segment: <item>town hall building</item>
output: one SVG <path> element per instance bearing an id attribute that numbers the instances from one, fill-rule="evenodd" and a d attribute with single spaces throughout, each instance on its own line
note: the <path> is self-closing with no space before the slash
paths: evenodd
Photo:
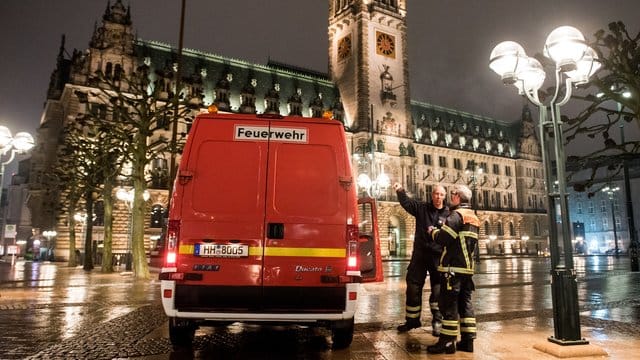
<path id="1" fill-rule="evenodd" d="M 113 2 L 109 1 L 101 22 L 93 31 L 88 49 L 75 50 L 67 58 L 63 39 L 48 91 L 45 107 L 30 165 L 28 207 L 30 211 L 30 224 L 23 224 L 21 231 L 54 229 L 57 233 L 56 257 L 68 258 L 69 232 L 63 208 L 56 207 L 60 194 L 47 186 L 47 176 L 55 165 L 66 124 L 101 106 L 95 98 L 80 98 L 97 86 L 94 75 L 98 70 L 111 77 L 130 73 L 143 63 L 150 68 L 151 83 L 166 89 L 167 101 L 171 100 L 179 73 L 183 97 L 192 105 L 180 121 L 179 132 L 187 134 L 191 118 L 215 104 L 221 112 L 317 117 L 329 110 L 344 126 L 353 160 L 354 179 L 370 179 L 359 183 L 360 194 L 377 198 L 380 208 L 378 213 L 383 256 L 407 256 L 411 254 L 415 221 L 399 205 L 390 184 L 398 181 L 413 196 L 429 202 L 432 188 L 439 183 L 447 189 L 457 184 L 467 184 L 474 192 L 474 207 L 481 221 L 479 254 L 531 254 L 543 252 L 548 245 L 546 199 L 540 146 L 535 134 L 535 125 L 529 106 L 524 106 L 521 114 L 514 114 L 518 121 L 494 119 L 428 103 L 428 99 L 411 99 L 406 16 L 407 0 L 328 0 L 328 74 L 305 69 L 304 64 L 288 64 L 271 60 L 264 64 L 256 64 L 198 50 L 183 49 L 180 63 L 177 49 L 162 43 L 136 38 L 130 10 L 119 0 Z M 155 158 L 148 169 L 148 192 L 145 242 L 150 252 L 162 231 L 162 217 L 166 210 L 170 185 L 168 175 L 169 153 Z M 129 234 L 129 208 L 122 202 L 116 202 L 113 243 L 114 254 L 126 252 Z M 93 213 L 93 239 L 98 249 L 103 237 L 100 198 Z M 152 136 L 171 138 L 171 127 L 169 122 Z"/>

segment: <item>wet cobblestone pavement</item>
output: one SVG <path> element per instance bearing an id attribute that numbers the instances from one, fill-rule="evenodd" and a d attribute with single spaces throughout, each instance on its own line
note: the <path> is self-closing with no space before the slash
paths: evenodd
<path id="1" fill-rule="evenodd" d="M 130 274 L 103 274 L 98 271 L 86 273 L 80 268 L 72 269 L 60 264 L 18 262 L 14 268 L 0 261 L 0 359 L 219 359 L 428 359 L 425 348 L 436 340 L 427 326 L 400 335 L 394 328 L 403 321 L 405 260 L 385 262 L 385 283 L 365 284 L 359 296 L 354 342 L 349 349 L 332 350 L 329 331 L 296 326 L 264 326 L 235 324 L 222 328 L 202 328 L 197 331 L 193 347 L 189 349 L 173 349 L 168 339 L 167 321 L 159 301 L 159 284 L 157 280 L 135 281 Z M 483 260 L 475 279 L 477 290 L 475 294 L 478 328 L 475 353 L 457 353 L 447 358 L 460 359 L 551 359 L 556 358 L 531 348 L 534 342 L 543 342 L 553 334 L 548 258 L 502 258 Z M 611 359 L 635 359 L 640 351 L 640 273 L 628 272 L 628 259 L 608 257 L 577 257 L 576 262 L 582 334 L 589 342 L 606 349 Z M 429 315 L 423 315 L 423 324 L 430 324 Z"/>

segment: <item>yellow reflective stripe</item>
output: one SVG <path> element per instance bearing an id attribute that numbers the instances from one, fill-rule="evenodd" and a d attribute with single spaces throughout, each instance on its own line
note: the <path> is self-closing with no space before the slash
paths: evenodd
<path id="1" fill-rule="evenodd" d="M 443 328 L 442 327 L 441 332 L 442 335 L 451 336 L 457 337 L 459 334 L 458 330 L 450 330 Z"/>
<path id="2" fill-rule="evenodd" d="M 477 328 L 475 326 L 471 327 L 466 327 L 461 325 L 460 330 L 461 332 L 468 333 L 475 333 L 477 332 Z"/>
<path id="3" fill-rule="evenodd" d="M 329 257 L 342 258 L 346 257 L 346 248 L 296 248 L 274 247 L 267 247 L 265 250 L 265 256 L 284 256 L 307 257 Z"/>
<path id="4" fill-rule="evenodd" d="M 445 247 L 443 247 L 443 249 L 439 262 L 439 264 L 442 264 L 445 257 L 447 253 L 447 248 Z"/>
<path id="5" fill-rule="evenodd" d="M 469 324 L 476 324 L 476 318 L 461 318 L 460 321 L 460 323 Z"/>
<path id="6" fill-rule="evenodd" d="M 264 248 L 255 246 L 253 247 L 249 247 L 249 256 L 262 256 L 264 251 L 264 256 L 280 256 L 303 257 L 323 257 L 346 258 L 346 248 L 304 248 L 282 247 L 270 247 Z M 180 245 L 178 252 L 180 254 L 194 254 L 194 245 L 184 244 L 186 245 Z"/>
<path id="7" fill-rule="evenodd" d="M 451 237 L 455 239 L 458 235 L 452 228 L 445 224 L 445 225 L 442 226 L 441 230 L 442 230 L 448 233 Z"/>
<path id="8" fill-rule="evenodd" d="M 420 313 L 406 313 L 405 316 L 407 318 L 420 318 Z"/>
<path id="9" fill-rule="evenodd" d="M 178 254 L 193 254 L 194 252 L 194 245 L 185 245 L 181 244 L 179 247 L 178 252 Z"/>
<path id="10" fill-rule="evenodd" d="M 411 312 L 420 312 L 421 310 L 421 306 L 406 306 L 406 311 Z"/>
<path id="11" fill-rule="evenodd" d="M 437 270 L 439 271 L 437 272 L 447 273 L 451 271 L 451 272 L 463 274 L 469 274 L 473 275 L 475 270 L 471 269 L 458 267 L 442 266 L 438 266 Z"/>
<path id="12" fill-rule="evenodd" d="M 465 236 L 461 233 L 459 237 L 460 241 L 460 244 L 464 259 L 466 267 L 469 268 L 473 269 L 474 262 L 469 258 L 469 253 L 466 244 Z"/>
<path id="13" fill-rule="evenodd" d="M 461 231 L 460 234 L 462 236 L 468 237 L 472 238 L 477 239 L 478 237 L 477 233 L 472 231 Z"/>
<path id="14" fill-rule="evenodd" d="M 443 319 L 442 322 L 443 326 L 453 327 L 457 328 L 458 324 L 458 320 L 451 320 Z"/>

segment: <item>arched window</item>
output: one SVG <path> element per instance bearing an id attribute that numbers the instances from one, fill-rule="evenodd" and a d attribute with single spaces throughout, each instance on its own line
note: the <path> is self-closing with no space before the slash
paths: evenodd
<path id="1" fill-rule="evenodd" d="M 113 64 L 110 62 L 109 61 L 106 65 L 105 72 L 105 76 L 107 79 L 111 79 L 112 77 L 113 68 Z"/>
<path id="2" fill-rule="evenodd" d="M 534 224 L 534 235 L 536 236 L 540 236 L 541 232 L 540 229 L 540 225 L 538 220 L 536 220 Z"/>
<path id="3" fill-rule="evenodd" d="M 510 236 L 514 236 L 515 234 L 515 228 L 513 222 L 509 222 L 509 234 Z"/>
<path id="4" fill-rule="evenodd" d="M 498 222 L 497 227 L 497 235 L 500 236 L 504 236 L 504 231 L 503 224 L 502 222 Z"/>
<path id="5" fill-rule="evenodd" d="M 484 226 L 485 235 L 489 236 L 488 235 L 490 234 L 490 225 L 488 221 L 485 221 Z"/>

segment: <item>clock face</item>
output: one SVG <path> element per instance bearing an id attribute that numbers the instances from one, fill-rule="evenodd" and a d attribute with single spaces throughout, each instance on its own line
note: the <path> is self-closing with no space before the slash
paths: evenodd
<path id="1" fill-rule="evenodd" d="M 348 35 L 339 40 L 337 52 L 339 60 L 343 60 L 349 56 L 351 52 L 351 37 L 352 36 Z"/>
<path id="2" fill-rule="evenodd" d="M 394 36 L 381 32 L 376 32 L 376 50 L 377 54 L 382 55 L 393 58 L 395 58 L 395 40 Z"/>

